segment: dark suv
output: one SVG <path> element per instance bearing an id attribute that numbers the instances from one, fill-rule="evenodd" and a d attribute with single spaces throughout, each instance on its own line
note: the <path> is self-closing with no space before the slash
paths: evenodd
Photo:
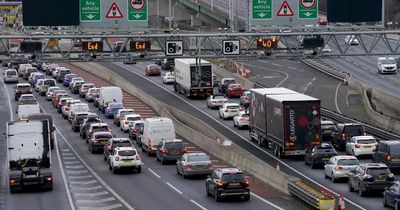
<path id="1" fill-rule="evenodd" d="M 363 125 L 356 123 L 343 123 L 341 124 L 337 124 L 337 126 L 338 130 L 332 133 L 332 144 L 337 148 L 342 151 L 344 151 L 346 145 L 350 139 L 354 136 L 359 136 L 366 135 L 365 129 Z"/>
<path id="2" fill-rule="evenodd" d="M 331 121 L 326 120 L 322 120 L 324 121 L 321 121 L 321 133 L 322 141 L 325 142 L 332 142 L 332 135 L 333 133 L 338 131 L 338 129 L 335 123 Z"/>
<path id="3" fill-rule="evenodd" d="M 216 168 L 213 172 L 206 180 L 206 190 L 207 196 L 213 196 L 217 202 L 221 200 L 221 198 L 233 196 L 237 196 L 241 198 L 246 201 L 250 199 L 250 192 L 249 183 L 246 179 L 241 169 L 235 168 Z"/>
<path id="4" fill-rule="evenodd" d="M 396 180 L 394 176 L 386 165 L 382 163 L 362 163 L 354 169 L 349 173 L 348 188 L 350 192 L 354 191 L 358 191 L 359 195 L 362 196 L 368 191 L 377 191 L 382 192 L 388 187 Z"/>
<path id="5" fill-rule="evenodd" d="M 167 161 L 175 161 L 179 158 L 185 153 L 187 152 L 182 140 L 176 139 L 172 140 L 162 140 L 157 147 L 156 156 L 157 161 L 160 161 L 163 166 Z"/>
<path id="6" fill-rule="evenodd" d="M 175 66 L 174 58 L 166 58 L 168 59 L 164 59 L 164 60 L 161 64 L 162 69 L 165 70 L 170 70 L 170 71 L 174 70 Z"/>
<path id="7" fill-rule="evenodd" d="M 325 143 L 321 143 L 321 144 L 313 146 L 305 151 L 305 155 L 304 160 L 305 160 L 305 164 L 309 164 L 313 169 L 318 165 L 322 165 L 322 166 L 327 162 L 329 162 L 330 158 L 337 155 L 337 153 L 331 144 Z"/>
<path id="8" fill-rule="evenodd" d="M 83 121 L 80 126 L 80 136 L 84 139 L 86 139 L 86 132 L 89 128 L 91 124 L 96 123 L 100 123 L 101 121 L 99 117 L 98 117 L 96 113 L 90 113 Z"/>
<path id="9" fill-rule="evenodd" d="M 134 147 L 128 138 L 114 138 L 116 137 L 109 139 L 105 146 L 104 147 L 103 152 L 104 156 L 104 160 L 108 162 L 108 160 L 110 153 L 115 149 L 113 148 L 120 147 Z"/>
<path id="10" fill-rule="evenodd" d="M 236 80 L 233 78 L 223 78 L 222 77 L 221 82 L 218 87 L 219 92 L 223 94 L 225 94 L 227 89 L 230 84 L 236 84 Z"/>
<path id="11" fill-rule="evenodd" d="M 393 140 L 391 141 L 380 141 L 374 152 L 372 156 L 373 162 L 378 163 L 385 163 L 391 170 L 394 169 L 400 169 L 400 140 Z"/>
<path id="12" fill-rule="evenodd" d="M 71 128 L 73 131 L 74 132 L 78 132 L 81 124 L 86 117 L 87 117 L 89 113 L 87 112 L 80 112 L 78 113 L 74 113 L 71 121 Z"/>

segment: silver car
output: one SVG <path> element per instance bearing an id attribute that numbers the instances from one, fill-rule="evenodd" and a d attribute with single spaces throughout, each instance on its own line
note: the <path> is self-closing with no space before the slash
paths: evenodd
<path id="1" fill-rule="evenodd" d="M 331 178 L 332 182 L 336 182 L 338 179 L 343 178 L 348 178 L 349 174 L 349 172 L 359 165 L 359 162 L 357 158 L 353 156 L 343 155 L 339 156 L 335 156 L 330 159 L 330 161 L 325 164 L 324 169 L 324 173 L 326 178 Z"/>
<path id="2" fill-rule="evenodd" d="M 209 175 L 212 173 L 213 169 L 213 165 L 209 158 L 207 154 L 200 152 L 202 153 L 186 153 L 179 159 L 178 160 L 176 164 L 177 169 L 177 173 L 182 175 L 184 179 L 188 176 L 201 175 Z"/>

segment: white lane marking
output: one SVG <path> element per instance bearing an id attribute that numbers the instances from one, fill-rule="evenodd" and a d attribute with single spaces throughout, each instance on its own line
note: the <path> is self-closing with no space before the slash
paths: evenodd
<path id="1" fill-rule="evenodd" d="M 263 198 L 256 194 L 252 193 L 250 194 L 255 197 L 265 203 L 279 210 L 284 210 L 284 208 L 282 208 L 271 202 Z"/>
<path id="2" fill-rule="evenodd" d="M 77 200 L 77 203 L 87 203 L 85 204 L 94 203 L 103 203 L 113 201 L 115 201 L 115 198 L 113 197 L 109 197 L 107 198 L 102 199 L 90 200 Z"/>
<path id="3" fill-rule="evenodd" d="M 99 191 L 101 192 L 91 193 L 75 193 L 74 195 L 77 197 L 94 197 L 104 195 L 106 195 L 110 193 L 106 191 Z"/>
<path id="4" fill-rule="evenodd" d="M 190 200 L 190 202 L 191 202 L 197 206 L 201 209 L 204 210 L 208 210 L 208 209 L 204 207 L 195 201 L 194 200 Z"/>
<path id="5" fill-rule="evenodd" d="M 362 66 L 361 67 L 362 69 L 367 70 L 368 70 L 366 67 Z M 372 72 L 372 71 L 371 70 L 371 72 Z"/>
<path id="6" fill-rule="evenodd" d="M 310 81 L 313 82 L 316 80 L 316 77 L 315 77 Z"/>
<path id="7" fill-rule="evenodd" d="M 97 183 L 97 181 L 95 180 L 90 180 L 86 181 L 71 181 L 70 184 L 73 185 L 88 185 Z"/>
<path id="8" fill-rule="evenodd" d="M 81 165 L 76 165 L 78 166 L 65 166 L 66 169 L 72 169 L 85 168 Z"/>
<path id="9" fill-rule="evenodd" d="M 288 68 L 290 69 L 297 70 L 299 68 L 289 66 Z"/>
<path id="10" fill-rule="evenodd" d="M 245 138 L 238 133 L 237 132 L 226 125 L 222 123 L 212 116 L 199 108 L 193 105 L 189 102 L 183 98 L 179 97 L 179 95 L 169 90 L 163 86 L 158 84 L 155 82 L 139 74 L 132 69 L 128 68 L 125 66 L 116 62 L 111 62 L 114 64 L 124 69 L 141 77 L 146 80 L 163 89 L 180 100 L 197 110 L 207 116 L 211 119 L 232 132 L 241 138 L 241 139 L 246 141 L 256 149 L 271 157 L 273 159 L 277 161 L 284 166 L 301 176 L 313 183 L 321 188 L 325 188 L 333 193 L 337 196 L 341 195 L 340 194 L 335 192 L 332 190 L 323 185 L 309 177 L 292 167 L 275 156 L 271 154 L 259 147 L 253 142 Z M 354 202 L 346 198 L 345 199 L 345 200 L 360 209 L 365 210 L 367 210 Z M 281 83 L 287 79 L 288 77 L 289 76 L 285 73 L 287 76 Z M 261 67 L 256 67 L 259 68 Z"/>
<path id="11" fill-rule="evenodd" d="M 285 73 L 287 72 L 272 70 L 268 70 L 271 71 L 281 73 L 285 75 L 285 78 L 274 87 L 278 87 L 289 78 L 289 74 Z M 261 67 L 255 65 L 249 64 L 246 64 L 247 66 L 259 68 Z M 259 60 L 259 62 L 264 63 L 268 63 L 265 61 Z"/>
<path id="12" fill-rule="evenodd" d="M 272 63 L 272 65 L 280 67 L 284 67 L 282 65 L 274 63 Z"/>
<path id="13" fill-rule="evenodd" d="M 178 189 L 174 186 L 168 182 L 165 183 L 173 189 L 180 194 L 183 194 L 183 192 Z"/>
<path id="14" fill-rule="evenodd" d="M 79 164 L 79 161 L 64 161 L 64 164 L 71 164 L 72 165 Z"/>
<path id="15" fill-rule="evenodd" d="M 114 205 L 110 205 L 102 207 L 79 207 L 79 210 L 109 210 L 119 208 L 123 206 L 120 204 L 112 204 Z"/>
<path id="16" fill-rule="evenodd" d="M 103 189 L 103 187 L 99 185 L 91 187 L 84 186 L 80 186 L 74 187 L 74 191 L 77 191 L 82 190 L 86 192 L 89 191 Z"/>
<path id="17" fill-rule="evenodd" d="M 338 102 L 338 92 L 340 87 L 342 83 L 343 82 L 339 82 L 336 88 L 335 95 L 335 106 L 339 114 L 342 114 L 341 110 L 339 109 Z"/>
<path id="18" fill-rule="evenodd" d="M 149 171 L 158 178 L 161 178 L 161 176 L 159 175 L 150 168 L 148 168 Z"/>
<path id="19" fill-rule="evenodd" d="M 88 173 L 88 170 L 79 170 L 75 171 L 67 170 L 67 172 L 66 170 L 67 174 L 77 174 Z"/>
<path id="20" fill-rule="evenodd" d="M 94 177 L 91 175 L 82 175 L 74 176 L 73 175 L 69 176 L 69 179 L 72 180 L 89 179 L 91 179 Z"/>

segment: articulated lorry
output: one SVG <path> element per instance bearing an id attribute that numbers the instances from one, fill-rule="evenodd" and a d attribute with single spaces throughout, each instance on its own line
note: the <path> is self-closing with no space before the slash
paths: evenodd
<path id="1" fill-rule="evenodd" d="M 175 92 L 181 93 L 188 97 L 207 97 L 213 94 L 213 73 L 212 64 L 204 60 L 191 58 L 192 59 L 175 59 L 175 79 L 174 88 Z"/>
<path id="2" fill-rule="evenodd" d="M 45 190 L 52 190 L 53 186 L 53 178 L 51 170 L 51 157 L 49 153 L 50 149 L 50 136 L 51 128 L 48 120 L 31 120 L 29 121 L 15 121 L 7 122 L 6 134 L 7 136 L 7 149 L 8 147 L 7 155 L 9 174 L 8 173 L 9 180 L 10 192 L 13 193 L 27 189 L 35 188 L 36 187 Z"/>
<path id="3" fill-rule="evenodd" d="M 320 100 L 285 88 L 264 88 L 260 89 L 251 89 L 249 113 L 250 114 L 249 127 L 249 134 L 251 139 L 257 141 L 260 146 L 267 146 L 272 149 L 278 157 L 304 155 L 306 149 L 315 144 L 319 144 L 321 140 L 320 133 L 321 126 L 320 107 Z"/>

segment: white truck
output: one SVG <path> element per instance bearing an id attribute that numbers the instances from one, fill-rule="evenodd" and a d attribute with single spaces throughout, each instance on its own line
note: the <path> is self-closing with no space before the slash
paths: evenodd
<path id="1" fill-rule="evenodd" d="M 188 59 L 175 59 L 175 79 L 174 88 L 175 92 L 181 93 L 188 97 L 207 97 L 213 94 L 213 73 L 212 64 L 204 60 L 198 59 L 190 58 Z"/>
<path id="2" fill-rule="evenodd" d="M 50 138 L 51 130 L 49 120 L 32 120 L 30 121 L 13 121 L 7 122 L 6 132 L 7 146 L 7 157 L 9 185 L 10 192 L 13 193 L 34 187 L 39 187 L 44 190 L 52 190 L 53 186 L 53 178 L 50 166 L 51 166 L 51 157 L 49 153 L 50 149 Z"/>

